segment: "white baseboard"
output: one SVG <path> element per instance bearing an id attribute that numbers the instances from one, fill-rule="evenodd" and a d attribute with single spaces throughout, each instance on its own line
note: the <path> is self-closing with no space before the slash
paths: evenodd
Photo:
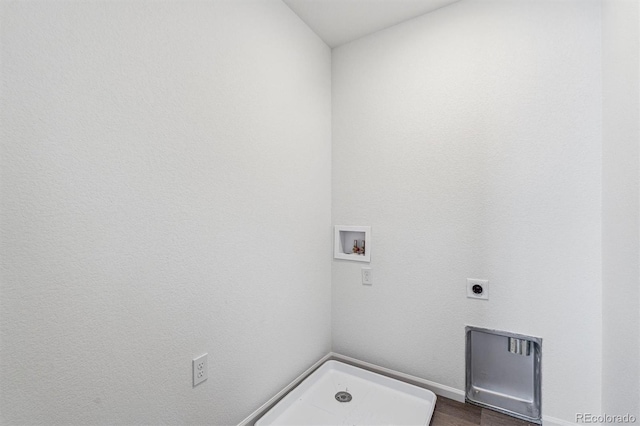
<path id="1" fill-rule="evenodd" d="M 577 424 L 578 423 L 571 422 L 548 416 L 543 415 L 542 418 L 543 422 L 543 426 L 576 426 Z M 593 423 L 589 425 L 598 426 L 597 424 Z"/>

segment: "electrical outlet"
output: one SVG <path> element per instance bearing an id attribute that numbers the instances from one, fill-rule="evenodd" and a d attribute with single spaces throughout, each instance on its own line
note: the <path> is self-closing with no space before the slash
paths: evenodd
<path id="1" fill-rule="evenodd" d="M 372 271 L 370 267 L 363 267 L 361 273 L 362 271 L 362 284 L 368 285 L 372 285 Z"/>
<path id="2" fill-rule="evenodd" d="M 208 378 L 208 363 L 207 359 L 208 354 L 206 353 L 197 358 L 193 359 L 193 385 L 194 387 Z"/>
<path id="3" fill-rule="evenodd" d="M 481 279 L 467 279 L 467 297 L 470 298 L 477 299 L 488 300 L 489 296 L 489 281 Z"/>

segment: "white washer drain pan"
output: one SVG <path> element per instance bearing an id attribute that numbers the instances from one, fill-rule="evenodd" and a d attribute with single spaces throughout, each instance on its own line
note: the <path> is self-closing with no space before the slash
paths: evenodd
<path id="1" fill-rule="evenodd" d="M 259 420 L 255 424 L 256 426 L 279 425 L 311 426 L 316 425 L 428 425 L 432 416 L 436 400 L 435 394 L 429 390 L 337 361 L 327 361 L 281 400 Z M 340 402 L 335 396 L 340 392 L 346 392 L 353 397 L 349 402 Z"/>

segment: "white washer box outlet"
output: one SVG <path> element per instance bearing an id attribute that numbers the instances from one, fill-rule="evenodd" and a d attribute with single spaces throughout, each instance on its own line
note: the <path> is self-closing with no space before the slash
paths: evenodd
<path id="1" fill-rule="evenodd" d="M 489 296 L 489 281 L 485 279 L 475 279 L 467 278 L 467 298 L 477 299 L 488 300 Z"/>
<path id="2" fill-rule="evenodd" d="M 356 226 L 336 225 L 334 228 L 334 258 L 338 259 L 365 262 L 370 262 L 371 258 L 371 226 Z"/>

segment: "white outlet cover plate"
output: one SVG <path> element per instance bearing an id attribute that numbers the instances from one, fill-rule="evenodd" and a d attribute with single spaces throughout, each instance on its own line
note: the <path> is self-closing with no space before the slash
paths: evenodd
<path id="1" fill-rule="evenodd" d="M 362 267 L 362 284 L 365 285 L 372 285 L 372 271 L 370 267 Z"/>
<path id="2" fill-rule="evenodd" d="M 490 299 L 489 298 L 489 281 L 485 279 L 473 279 L 467 278 L 467 298 L 486 300 Z M 479 285 L 483 287 L 483 292 L 479 294 L 474 293 L 472 289 L 474 285 Z"/>
<path id="3" fill-rule="evenodd" d="M 193 360 L 193 387 L 204 381 L 208 378 L 208 354 L 206 353 L 194 359 Z"/>

